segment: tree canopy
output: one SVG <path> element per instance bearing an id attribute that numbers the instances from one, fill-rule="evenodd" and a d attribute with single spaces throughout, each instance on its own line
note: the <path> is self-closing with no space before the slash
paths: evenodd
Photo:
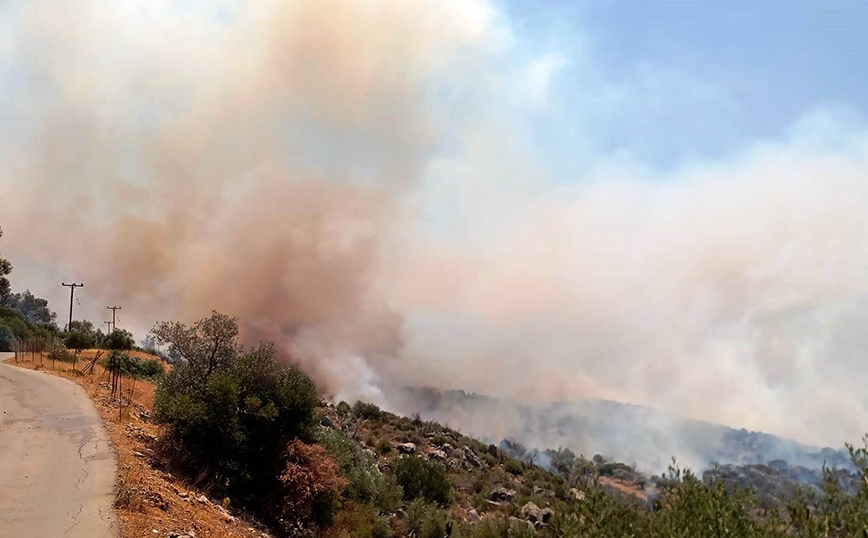
<path id="1" fill-rule="evenodd" d="M 11 292 L 11 284 L 8 277 L 13 268 L 11 262 L 7 259 L 0 257 L 0 301 L 5 301 L 5 299 Z M 2 238 L 3 234 L 2 228 L 0 228 L 0 238 Z"/>
<path id="2" fill-rule="evenodd" d="M 134 338 L 130 332 L 123 329 L 115 329 L 106 337 L 105 342 L 106 348 L 112 351 L 126 351 L 132 349 L 135 344 Z"/>
<path id="3" fill-rule="evenodd" d="M 3 304 L 8 307 L 17 310 L 23 314 L 28 322 L 32 323 L 53 324 L 56 318 L 56 314 L 49 309 L 47 300 L 33 295 L 29 289 L 24 292 L 14 293 L 7 294 L 3 300 Z"/>

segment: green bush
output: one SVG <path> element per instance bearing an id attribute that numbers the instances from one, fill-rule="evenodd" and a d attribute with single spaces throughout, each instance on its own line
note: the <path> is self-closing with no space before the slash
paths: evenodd
<path id="1" fill-rule="evenodd" d="M 338 465 L 341 476 L 347 480 L 349 484 L 344 492 L 346 497 L 361 504 L 371 504 L 382 513 L 391 513 L 400 506 L 402 492 L 396 481 L 394 476 L 380 472 L 377 467 L 376 460 L 366 453 L 353 441 L 339 431 L 328 428 L 322 428 L 316 435 L 316 441 L 325 448 Z"/>
<path id="2" fill-rule="evenodd" d="M 62 345 L 58 345 L 50 351 L 49 350 L 48 357 L 49 360 L 58 361 L 69 363 L 73 363 L 74 355 L 67 348 Z"/>
<path id="3" fill-rule="evenodd" d="M 386 517 L 378 512 L 372 505 L 360 505 L 351 503 L 338 518 L 337 522 L 339 527 L 345 528 L 350 531 L 353 538 L 390 538 L 394 535 Z"/>
<path id="4" fill-rule="evenodd" d="M 408 500 L 423 499 L 429 502 L 444 505 L 448 504 L 451 488 L 445 467 L 439 463 L 414 456 L 399 458 L 393 465 L 393 470 L 399 485 L 403 488 L 404 497 Z"/>
<path id="5" fill-rule="evenodd" d="M 336 407 L 336 411 L 339 416 L 347 416 L 351 413 L 352 409 L 350 405 L 344 401 L 340 401 Z"/>
<path id="6" fill-rule="evenodd" d="M 51 338 L 57 334 L 57 327 L 52 324 L 35 323 L 28 320 L 24 314 L 16 309 L 0 306 L 0 351 L 14 351 L 15 341 L 23 342 L 34 337 L 44 342 L 49 342 Z"/>
<path id="7" fill-rule="evenodd" d="M 14 351 L 15 338 L 15 334 L 12 328 L 7 324 L 0 321 L 0 351 Z"/>
<path id="8" fill-rule="evenodd" d="M 484 519 L 464 528 L 458 533 L 458 537 L 477 538 L 530 538 L 534 536 L 534 531 L 528 524 L 522 521 L 516 521 L 500 519 Z M 579 536 L 577 534 L 567 536 Z"/>
<path id="9" fill-rule="evenodd" d="M 314 409 L 319 402 L 314 384 L 305 374 L 278 361 L 273 345 L 263 344 L 247 353 L 240 354 L 234 340 L 238 330 L 233 319 L 216 314 L 191 328 L 178 324 L 164 324 L 154 328 L 154 334 L 182 350 L 186 362 L 179 363 L 158 383 L 154 403 L 154 420 L 166 427 L 165 447 L 177 446 L 174 461 L 195 475 L 201 475 L 240 498 L 251 498 L 270 490 L 283 466 L 286 446 L 291 439 L 305 436 L 312 428 Z"/>
<path id="10" fill-rule="evenodd" d="M 505 461 L 503 466 L 506 471 L 513 475 L 521 475 L 523 471 L 523 465 L 518 461 L 510 458 Z"/>
<path id="11" fill-rule="evenodd" d="M 156 380 L 165 374 L 165 369 L 161 361 L 154 359 L 143 359 L 123 353 L 118 353 L 113 357 L 121 374 L 131 377 L 142 379 Z M 109 363 L 112 359 L 108 356 L 99 362 L 102 367 L 108 368 Z"/>
<path id="12" fill-rule="evenodd" d="M 388 439 L 382 438 L 376 443 L 376 451 L 380 454 L 385 455 L 392 451 L 392 446 Z"/>
<path id="13" fill-rule="evenodd" d="M 123 329 L 115 329 L 108 335 L 105 338 L 104 344 L 107 349 L 114 351 L 126 351 L 131 350 L 134 346 L 135 342 L 131 333 Z"/>
<path id="14" fill-rule="evenodd" d="M 404 535 L 419 538 L 443 538 L 446 534 L 446 515 L 444 511 L 436 506 L 425 503 L 422 499 L 418 499 L 409 505 L 407 509 L 407 515 L 404 525 Z"/>
<path id="15" fill-rule="evenodd" d="M 135 359 L 135 367 L 134 376 L 144 378 L 152 378 L 159 377 L 165 374 L 165 369 L 161 361 L 156 359 Z"/>
<path id="16" fill-rule="evenodd" d="M 380 421 L 384 413 L 382 411 L 376 404 L 358 401 L 353 405 L 353 414 L 358 418 L 374 421 Z"/>

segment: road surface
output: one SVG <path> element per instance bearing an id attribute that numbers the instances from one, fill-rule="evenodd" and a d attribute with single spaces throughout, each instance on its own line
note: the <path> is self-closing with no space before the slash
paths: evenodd
<path id="1" fill-rule="evenodd" d="M 47 374 L 1 364 L 10 354 L 0 353 L 0 534 L 3 538 L 62 537 L 115 538 L 118 534 L 115 516 L 111 507 L 116 473 L 116 457 L 108 442 L 108 436 L 96 410 L 82 388 L 68 380 Z"/>

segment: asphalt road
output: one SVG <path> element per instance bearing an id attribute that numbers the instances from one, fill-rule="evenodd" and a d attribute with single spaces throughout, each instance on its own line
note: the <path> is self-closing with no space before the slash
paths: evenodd
<path id="1" fill-rule="evenodd" d="M 1 364 L 10 354 L 0 353 L 0 536 L 6 538 L 117 537 L 118 531 L 112 504 L 117 462 L 105 429 L 96 410 L 82 388 L 71 381 L 47 374 Z"/>

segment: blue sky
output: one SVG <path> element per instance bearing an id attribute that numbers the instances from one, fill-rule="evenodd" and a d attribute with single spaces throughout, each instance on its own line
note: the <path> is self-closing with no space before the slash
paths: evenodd
<path id="1" fill-rule="evenodd" d="M 541 142 L 556 159 L 569 159 L 570 138 L 589 133 L 602 152 L 622 150 L 650 165 L 666 168 L 685 158 L 717 158 L 746 147 L 752 140 L 781 137 L 792 124 L 819 107 L 845 108 L 851 117 L 861 118 L 868 104 L 865 87 L 868 82 L 868 3 L 859 1 L 702 1 L 665 0 L 657 2 L 633 2 L 615 0 L 591 2 L 508 2 L 504 7 L 515 28 L 541 52 L 550 51 L 563 56 L 564 62 L 552 87 L 552 116 L 540 118 L 538 132 L 552 133 Z"/>

